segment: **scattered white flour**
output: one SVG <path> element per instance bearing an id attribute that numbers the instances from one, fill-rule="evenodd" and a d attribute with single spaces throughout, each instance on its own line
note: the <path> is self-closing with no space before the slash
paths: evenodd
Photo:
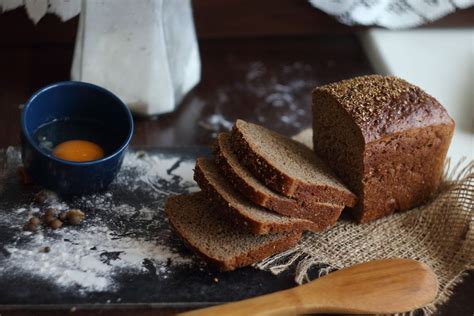
<path id="1" fill-rule="evenodd" d="M 170 191 L 161 187 L 160 181 L 169 181 L 176 177 L 180 178 L 178 185 L 187 187 L 191 190 L 196 187 L 193 177 L 194 162 L 184 161 L 174 158 L 166 158 L 162 155 L 147 155 L 143 152 L 140 152 L 132 154 L 128 154 L 124 160 L 122 167 L 122 171 L 118 175 L 115 182 L 119 184 L 127 184 L 129 190 L 134 191 L 138 189 L 145 190 L 150 194 L 155 196 L 172 193 L 177 194 L 181 192 Z M 172 172 L 168 171 L 173 168 Z"/>
<path id="2" fill-rule="evenodd" d="M 269 121 L 276 127 L 292 128 L 296 132 L 309 122 L 310 107 L 309 92 L 317 85 L 317 81 L 297 79 L 303 77 L 310 78 L 313 70 L 311 65 L 299 62 L 269 68 L 262 62 L 252 62 L 245 71 L 245 77 L 231 84 L 223 84 L 209 97 L 208 106 L 212 107 L 212 114 L 199 122 L 199 126 L 213 132 L 213 136 L 222 131 L 229 130 L 237 118 L 241 118 L 242 114 L 226 113 L 227 109 L 237 108 L 242 106 L 255 108 L 252 112 L 257 114 L 256 120 L 263 124 Z M 248 99 L 252 100 L 253 104 L 248 104 Z"/>
<path id="3" fill-rule="evenodd" d="M 233 122 L 227 120 L 222 114 L 218 113 L 217 114 L 213 114 L 207 118 L 206 119 L 205 121 L 200 121 L 199 124 L 201 127 L 217 132 L 223 130 L 229 130 L 233 127 Z"/>
<path id="4" fill-rule="evenodd" d="M 18 273 L 18 269 L 24 269 L 38 276 L 55 282 L 59 286 L 79 285 L 82 291 L 96 291 L 113 290 L 113 273 L 122 268 L 126 268 L 147 271 L 143 264 L 145 259 L 149 260 L 155 265 L 157 274 L 161 274 L 164 279 L 167 273 L 166 264 L 170 260 L 173 265 L 190 263 L 191 259 L 181 257 L 166 246 L 160 245 L 159 241 L 148 241 L 143 238 L 134 238 L 124 237 L 116 240 L 108 227 L 92 225 L 83 230 L 78 230 L 74 227 L 67 227 L 49 236 L 43 232 L 35 234 L 26 248 L 17 248 L 14 244 L 4 247 L 11 253 L 6 265 L 0 267 L 0 273 Z M 47 244 L 51 249 L 49 253 L 40 252 Z M 118 259 L 108 257 L 102 254 L 112 252 Z M 32 233 L 25 233 L 23 235 L 31 235 Z M 58 240 L 58 236 L 63 240 Z"/>
<path id="5" fill-rule="evenodd" d="M 125 271 L 136 273 L 154 273 L 165 280 L 174 266 L 198 264 L 191 255 L 181 255 L 178 250 L 180 244 L 169 228 L 162 210 L 165 197 L 171 194 L 193 191 L 197 189 L 192 179 L 193 162 L 179 159 L 160 154 L 151 156 L 140 152 L 126 154 L 122 169 L 108 192 L 75 199 L 69 202 L 53 201 L 48 206 L 63 210 L 79 205 L 86 213 L 86 220 L 79 226 L 67 226 L 54 231 L 42 227 L 37 233 L 22 232 L 23 225 L 31 215 L 40 211 L 37 205 L 30 203 L 31 199 L 10 209 L 0 201 L 0 229 L 7 228 L 14 231 L 13 241 L 5 244 L 0 243 L 0 276 L 25 274 L 51 282 L 60 287 L 75 287 L 82 294 L 92 291 L 112 291 L 117 285 L 114 278 L 118 273 Z M 18 151 L 9 149 L 7 154 L 0 150 L 0 180 L 9 185 L 16 185 L 7 179 L 13 178 L 12 168 L 18 161 Z M 132 205 L 125 203 L 122 197 L 123 191 L 137 197 L 137 202 Z M 50 246 L 50 253 L 45 253 L 40 250 Z M 4 159 L 9 156 L 9 162 Z"/>

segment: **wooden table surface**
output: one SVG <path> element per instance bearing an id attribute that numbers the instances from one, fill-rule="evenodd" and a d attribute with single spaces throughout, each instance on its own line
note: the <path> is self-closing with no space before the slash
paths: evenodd
<path id="1" fill-rule="evenodd" d="M 133 146 L 185 146 L 208 145 L 217 132 L 228 129 L 231 122 L 238 118 L 250 120 L 291 135 L 311 124 L 309 104 L 310 92 L 314 86 L 341 79 L 373 72 L 354 33 L 343 26 L 335 27 L 336 32 L 302 32 L 295 23 L 293 33 L 282 36 L 273 36 L 264 32 L 266 36 L 251 37 L 242 35 L 246 31 L 235 27 L 231 22 L 227 27 L 233 35 L 226 37 L 200 20 L 208 18 L 201 9 L 201 16 L 196 17 L 198 32 L 204 34 L 199 41 L 202 63 L 202 81 L 183 101 L 175 112 L 150 118 L 135 117 L 136 129 L 132 142 Z M 26 44 L 5 30 L 8 20 L 16 15 L 26 19 L 20 11 L 5 17 L 0 16 L 0 35 L 7 34 L 7 43 L 0 43 L 0 148 L 19 144 L 19 108 L 35 90 L 50 83 L 69 79 L 70 64 L 73 52 L 73 42 L 59 30 L 47 32 L 39 26 L 37 31 L 28 26 L 22 28 L 23 35 L 33 38 L 42 37 L 47 39 L 42 42 L 31 41 Z M 474 315 L 474 273 L 470 273 L 463 283 L 457 286 L 452 299 L 439 310 L 438 315 Z M 176 310 L 125 309 L 121 310 L 76 310 L 74 315 L 144 315 L 173 314 Z M 65 311 L 37 311 L 18 310 L 14 311 L 0 311 L 0 315 L 62 315 Z M 77 19 L 63 24 L 65 29 L 75 30 Z M 323 16 L 323 26 L 328 27 L 336 23 Z M 61 25 L 49 17 L 45 24 Z M 48 37 L 51 32 L 57 32 L 59 37 Z M 200 1 L 208 6 L 211 1 Z"/>

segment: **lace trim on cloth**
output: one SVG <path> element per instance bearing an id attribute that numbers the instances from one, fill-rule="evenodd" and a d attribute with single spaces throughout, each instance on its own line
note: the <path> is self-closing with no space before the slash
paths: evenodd
<path id="1" fill-rule="evenodd" d="M 459 9 L 464 9 L 474 5 L 474 0 L 308 0 L 312 5 L 328 14 L 335 16 L 342 23 L 349 25 L 377 25 L 393 29 L 398 29 L 414 27 L 436 20 Z M 52 13 L 58 15 L 62 21 L 66 21 L 80 13 L 81 7 L 81 0 L 0 0 L 0 12 L 15 9 L 24 5 L 28 15 L 36 25 L 46 13 Z"/>
<path id="2" fill-rule="evenodd" d="M 359 225 L 347 220 L 341 220 L 332 228 L 322 233 L 306 233 L 298 245 L 290 250 L 271 257 L 255 265 L 255 267 L 277 274 L 295 267 L 295 281 L 300 284 L 310 281 L 308 272 L 313 268 L 320 268 L 318 277 L 335 270 L 376 259 L 399 257 L 416 259 L 427 264 L 433 268 L 439 280 L 439 294 L 433 303 L 423 308 L 425 314 L 433 314 L 439 305 L 447 301 L 452 294 L 453 287 L 459 283 L 468 270 L 474 269 L 474 160 L 468 162 L 464 160 L 454 167 L 446 163 L 444 179 L 435 199 L 423 206 L 406 212 L 396 214 L 371 223 Z M 312 133 L 306 131 L 299 135 L 308 140 Z"/>
<path id="3" fill-rule="evenodd" d="M 376 25 L 392 29 L 400 29 L 414 27 L 433 21 L 451 13 L 459 9 L 464 9 L 474 5 L 474 0 L 308 0 L 312 5 L 328 14 L 335 16 L 340 22 L 349 25 Z"/>
<path id="4" fill-rule="evenodd" d="M 40 21 L 43 16 L 48 13 L 56 14 L 63 22 L 68 20 L 79 14 L 81 9 L 81 0 L 0 0 L 0 13 L 18 8 L 24 5 L 29 18 L 36 24 Z"/>

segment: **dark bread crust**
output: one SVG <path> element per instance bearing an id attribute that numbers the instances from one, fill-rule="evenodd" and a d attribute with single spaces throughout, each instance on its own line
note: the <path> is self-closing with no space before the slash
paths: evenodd
<path id="1" fill-rule="evenodd" d="M 313 137 L 314 149 L 331 167 L 359 198 L 359 203 L 354 209 L 354 215 L 358 222 L 365 223 L 388 215 L 398 211 L 408 210 L 424 203 L 436 193 L 441 178 L 444 162 L 454 129 L 454 122 L 439 102 L 419 88 L 395 77 L 373 75 L 350 79 L 316 88 L 313 92 Z"/>
<path id="2" fill-rule="evenodd" d="M 341 213 L 344 207 L 339 205 L 313 202 L 314 201 L 298 201 L 267 190 L 263 190 L 245 180 L 236 168 L 238 168 L 236 158 L 234 152 L 229 152 L 230 133 L 220 133 L 213 145 L 213 149 L 214 159 L 219 168 L 232 185 L 237 190 L 254 203 L 277 213 L 287 216 L 307 219 L 313 221 L 316 225 L 316 231 L 321 231 L 335 224 Z M 240 166 L 241 170 L 246 167 Z M 256 178 L 254 182 L 259 182 Z M 246 176 L 252 177 L 251 174 Z"/>
<path id="3" fill-rule="evenodd" d="M 440 125 L 406 131 L 402 133 L 397 133 L 366 145 L 364 155 L 363 191 L 360 205 L 354 209 L 356 218 L 362 224 L 388 215 L 398 211 L 405 211 L 428 202 L 436 193 L 441 179 L 445 158 L 453 131 L 445 125 Z"/>
<path id="4" fill-rule="evenodd" d="M 356 196 L 352 193 L 348 191 L 342 191 L 333 187 L 324 185 L 317 185 L 304 182 L 294 178 L 282 172 L 260 154 L 258 149 L 253 147 L 256 146 L 249 142 L 239 128 L 239 119 L 232 129 L 232 142 L 235 152 L 238 157 L 240 162 L 246 167 L 261 181 L 268 187 L 286 196 L 305 201 L 313 201 L 321 203 L 327 203 L 347 206 L 351 207 L 355 205 L 357 200 Z"/>
<path id="5" fill-rule="evenodd" d="M 308 220 L 295 218 L 283 223 L 258 221 L 241 212 L 238 208 L 223 197 L 212 183 L 208 179 L 202 165 L 203 165 L 204 159 L 198 157 L 194 171 L 194 179 L 210 201 L 215 206 L 215 210 L 221 213 L 229 220 L 233 222 L 240 227 L 256 235 L 263 235 L 273 233 L 289 232 L 294 230 L 303 231 L 305 230 L 314 231 L 318 230 L 318 225 Z M 234 190 L 233 195 L 239 196 L 241 194 Z"/>
<path id="6" fill-rule="evenodd" d="M 392 76 L 368 75 L 341 81 L 318 87 L 313 90 L 313 103 L 319 98 L 332 98 L 351 118 L 358 127 L 366 144 L 383 137 L 413 129 L 436 125 L 454 126 L 454 122 L 443 107 L 437 100 L 417 86 L 413 85 L 402 79 Z"/>
<path id="7" fill-rule="evenodd" d="M 176 202 L 180 199 L 189 197 L 193 195 L 192 193 L 190 196 L 176 196 L 168 198 L 165 205 L 165 212 L 171 227 L 187 247 L 210 264 L 213 265 L 222 271 L 231 271 L 237 268 L 247 266 L 257 262 L 269 256 L 288 249 L 292 247 L 298 242 L 301 237 L 301 231 L 297 231 L 281 234 L 281 238 L 275 239 L 271 241 L 267 241 L 255 247 L 246 253 L 236 257 L 231 257 L 223 259 L 215 258 L 204 249 L 200 248 L 195 242 L 187 239 L 186 235 L 185 227 L 181 227 L 178 219 L 173 216 L 173 209 L 176 207 L 180 207 Z M 202 194 L 201 191 L 193 194 Z"/>

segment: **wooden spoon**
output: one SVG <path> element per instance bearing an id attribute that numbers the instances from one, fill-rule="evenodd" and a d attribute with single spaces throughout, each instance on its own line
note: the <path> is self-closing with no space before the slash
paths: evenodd
<path id="1" fill-rule="evenodd" d="M 340 270 L 298 287 L 241 301 L 188 312 L 180 315 L 290 315 L 306 313 L 340 313 L 363 314 L 388 314 L 406 312 L 419 308 L 434 300 L 437 294 L 438 284 L 436 276 L 428 266 L 418 261 L 407 259 L 387 259 L 371 261 Z"/>

